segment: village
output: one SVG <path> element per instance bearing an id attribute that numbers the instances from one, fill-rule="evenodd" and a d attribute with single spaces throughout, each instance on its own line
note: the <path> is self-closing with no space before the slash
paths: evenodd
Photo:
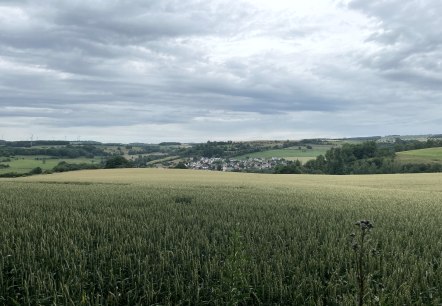
<path id="1" fill-rule="evenodd" d="M 227 172 L 232 171 L 244 171 L 269 170 L 279 165 L 287 165 L 287 161 L 281 158 L 272 157 L 271 159 L 257 158 L 250 158 L 243 160 L 232 159 L 214 158 L 204 158 L 204 157 L 198 160 L 194 160 L 185 164 L 188 169 L 203 170 L 208 170 L 223 171 Z"/>

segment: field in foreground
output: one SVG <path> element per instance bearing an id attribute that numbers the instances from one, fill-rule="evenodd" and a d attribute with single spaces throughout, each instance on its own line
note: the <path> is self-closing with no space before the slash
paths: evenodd
<path id="1" fill-rule="evenodd" d="M 394 305 L 438 305 L 442 303 L 442 174 L 348 176 L 268 175 L 209 172 L 182 170 L 128 169 L 84 171 L 0 181 L 0 304 L 143 305 L 153 304 L 218 305 L 233 304 L 268 305 L 355 305 L 355 257 L 349 243 L 349 234 L 355 231 L 354 220 L 371 219 L 376 227 L 371 234 L 367 304 Z"/>

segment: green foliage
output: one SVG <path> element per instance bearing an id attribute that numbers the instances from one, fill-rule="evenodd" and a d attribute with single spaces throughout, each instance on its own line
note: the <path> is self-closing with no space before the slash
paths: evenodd
<path id="1" fill-rule="evenodd" d="M 294 161 L 296 162 L 288 162 L 287 165 L 277 165 L 274 169 L 274 173 L 277 174 L 298 174 L 302 173 L 301 163 L 298 161 Z"/>
<path id="2" fill-rule="evenodd" d="M 68 163 L 64 161 L 62 161 L 51 170 L 54 172 L 61 172 L 72 171 L 90 169 L 98 169 L 102 167 L 99 165 L 83 163 L 77 164 Z"/>
<path id="3" fill-rule="evenodd" d="M 11 172 L 7 172 L 5 173 L 0 173 L 0 178 L 12 178 L 26 176 L 30 174 L 28 173 L 23 173 Z"/>
<path id="4" fill-rule="evenodd" d="M 161 146 L 179 146 L 182 144 L 179 142 L 162 142 L 158 144 Z"/>
<path id="5" fill-rule="evenodd" d="M 95 146 L 89 145 L 78 146 L 66 145 L 68 146 L 54 147 L 40 148 L 32 147 L 28 148 L 16 147 L 2 147 L 0 150 L 0 156 L 14 156 L 18 155 L 25 156 L 37 156 L 42 155 L 56 157 L 76 158 L 81 157 L 94 158 L 94 156 L 105 156 L 110 155 L 101 148 Z"/>
<path id="6" fill-rule="evenodd" d="M 36 167 L 32 169 L 29 173 L 29 174 L 33 175 L 42 174 L 43 172 L 43 171 L 40 167 Z"/>
<path id="7" fill-rule="evenodd" d="M 133 166 L 132 163 L 122 156 L 115 156 L 111 157 L 106 160 L 104 168 L 108 169 L 117 168 L 129 168 Z"/>
<path id="8" fill-rule="evenodd" d="M 187 157 L 207 157 L 209 158 L 214 157 L 221 158 L 225 158 L 247 154 L 255 152 L 259 152 L 264 150 L 268 148 L 268 147 L 262 144 L 258 143 L 239 142 L 225 141 L 214 142 L 208 141 L 207 143 L 197 144 L 191 147 L 186 149 L 182 149 L 180 155 Z"/>
<path id="9" fill-rule="evenodd" d="M 179 162 L 178 162 L 176 166 L 173 168 L 180 169 L 187 169 L 187 166 L 181 161 Z"/>
<path id="10" fill-rule="evenodd" d="M 378 144 L 372 141 L 359 144 L 351 144 L 345 143 L 340 147 L 332 148 L 326 152 L 325 156 L 320 155 L 313 161 L 308 161 L 301 170 L 302 173 L 319 173 L 336 174 L 340 175 L 345 174 L 368 174 L 391 173 L 410 173 L 433 172 L 438 172 L 442 171 L 442 164 L 432 163 L 401 163 L 395 161 L 395 153 L 392 147 Z"/>
<path id="11" fill-rule="evenodd" d="M 345 151 L 343 149 L 339 148 L 333 148 L 326 152 L 325 158 L 327 162 L 327 167 L 326 169 L 327 173 L 332 174 L 344 174 L 344 160 L 343 155 Z"/>
<path id="12" fill-rule="evenodd" d="M 142 154 L 161 153 L 165 153 L 168 151 L 158 146 L 160 145 L 145 145 L 143 146 L 138 148 L 134 148 L 128 149 L 128 155 L 138 155 Z"/>

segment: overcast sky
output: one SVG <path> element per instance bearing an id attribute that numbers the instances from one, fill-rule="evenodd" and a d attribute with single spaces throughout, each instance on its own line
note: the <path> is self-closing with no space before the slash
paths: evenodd
<path id="1" fill-rule="evenodd" d="M 294 139 L 320 137 L 344 137 L 377 135 L 442 133 L 442 2 L 438 0 L 353 0 L 349 1 L 319 0 L 305 1 L 283 0 L 83 0 L 0 0 L 0 137 L 10 140 L 25 139 L 72 139 L 125 142 L 140 142 L 275 139 Z"/>

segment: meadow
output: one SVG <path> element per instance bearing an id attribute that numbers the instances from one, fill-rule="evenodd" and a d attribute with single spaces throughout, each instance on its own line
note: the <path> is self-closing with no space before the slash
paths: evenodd
<path id="1" fill-rule="evenodd" d="M 396 153 L 398 161 L 405 163 L 442 163 L 442 147 L 436 147 L 434 148 L 430 148 L 414 150 L 400 152 Z"/>
<path id="2" fill-rule="evenodd" d="M 26 173 L 34 168 L 39 167 L 43 170 L 49 170 L 53 169 L 56 165 L 62 161 L 65 161 L 69 163 L 76 163 L 99 164 L 102 160 L 99 158 L 55 158 L 48 156 L 16 156 L 10 158 L 0 157 L 0 161 L 5 159 L 11 161 L 4 161 L 0 162 L 1 164 L 10 166 L 7 168 L 0 168 L 0 174 L 5 173 L 11 172 L 22 173 Z"/>
<path id="3" fill-rule="evenodd" d="M 355 305 L 357 292 L 355 275 L 356 257 L 349 240 L 350 234 L 357 231 L 355 221 L 369 219 L 374 225 L 367 246 L 367 289 L 365 299 L 366 305 L 441 305 L 442 298 L 442 174 L 414 174 L 357 176 L 269 175 L 157 169 L 120 169 L 83 171 L 0 180 L 0 304 L 19 305 L 303 305 Z"/>
<path id="4" fill-rule="evenodd" d="M 258 152 L 251 153 L 237 157 L 236 158 L 241 160 L 248 158 L 262 158 L 269 159 L 273 157 L 278 158 L 283 158 L 287 160 L 298 160 L 304 163 L 309 160 L 314 159 L 318 156 L 322 154 L 323 156 L 332 146 L 330 145 L 311 145 L 312 149 L 307 149 L 303 146 L 300 150 L 298 146 L 281 149 L 275 149 Z"/>

